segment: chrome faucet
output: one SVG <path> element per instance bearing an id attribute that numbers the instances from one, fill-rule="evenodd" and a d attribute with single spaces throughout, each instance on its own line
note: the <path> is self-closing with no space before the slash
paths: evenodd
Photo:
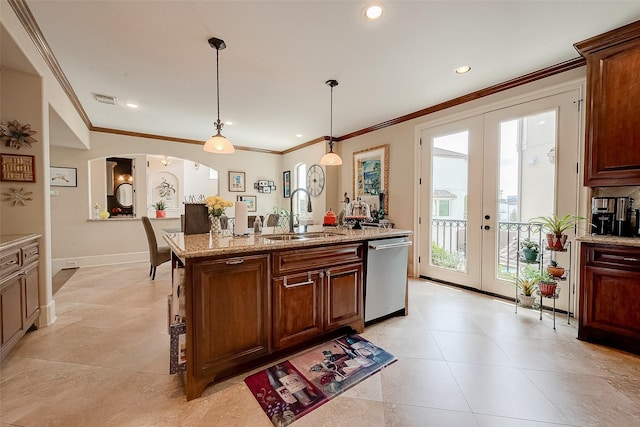
<path id="1" fill-rule="evenodd" d="M 293 207 L 294 195 L 299 191 L 306 193 L 309 200 L 307 211 L 311 213 L 311 205 L 310 201 L 311 201 L 309 192 L 306 189 L 302 188 L 297 188 L 295 189 L 294 189 L 290 196 L 290 207 L 289 228 L 289 232 L 292 233 L 294 232 L 293 213 Z"/>

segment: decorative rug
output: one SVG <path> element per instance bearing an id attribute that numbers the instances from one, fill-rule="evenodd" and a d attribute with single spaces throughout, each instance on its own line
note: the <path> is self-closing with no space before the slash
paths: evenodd
<path id="1" fill-rule="evenodd" d="M 377 372 L 396 361 L 396 357 L 358 335 L 354 334 L 341 337 L 315 347 L 288 360 L 275 365 L 245 378 L 245 382 L 264 411 L 275 426 L 279 427 L 288 425 Z"/>

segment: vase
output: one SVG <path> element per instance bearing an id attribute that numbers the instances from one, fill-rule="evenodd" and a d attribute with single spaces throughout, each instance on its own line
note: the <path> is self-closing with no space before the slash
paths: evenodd
<path id="1" fill-rule="evenodd" d="M 220 234 L 222 231 L 221 221 L 220 217 L 216 216 L 211 216 L 210 219 L 210 229 L 211 233 L 216 234 Z"/>

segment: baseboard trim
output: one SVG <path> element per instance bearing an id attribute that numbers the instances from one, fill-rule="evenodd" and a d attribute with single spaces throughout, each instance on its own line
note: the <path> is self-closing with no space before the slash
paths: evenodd
<path id="1" fill-rule="evenodd" d="M 88 267 L 139 262 L 144 261 L 149 261 L 149 252 L 136 252 L 132 253 L 109 254 L 90 256 L 52 259 L 52 276 L 56 274 L 61 270 L 65 268 L 78 267 Z"/>

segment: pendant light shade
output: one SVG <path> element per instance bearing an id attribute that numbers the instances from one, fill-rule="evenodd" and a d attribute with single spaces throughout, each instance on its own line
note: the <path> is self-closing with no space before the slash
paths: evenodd
<path id="1" fill-rule="evenodd" d="M 330 124 L 330 134 L 329 145 L 330 151 L 323 156 L 320 161 L 320 165 L 333 166 L 342 165 L 342 160 L 339 155 L 333 152 L 333 146 L 334 144 L 332 136 L 332 130 L 333 108 L 333 88 L 339 84 L 336 80 L 329 80 L 325 82 L 331 89 L 331 97 Z"/>
<path id="2" fill-rule="evenodd" d="M 211 47 L 216 49 L 216 72 L 217 94 L 217 111 L 218 117 L 215 126 L 217 133 L 208 140 L 206 142 L 203 147 L 204 151 L 215 153 L 226 154 L 234 153 L 235 150 L 231 142 L 221 134 L 221 130 L 224 124 L 220 120 L 220 100 L 219 77 L 219 51 L 227 47 L 223 40 L 213 37 L 208 40 L 208 42 Z"/>

